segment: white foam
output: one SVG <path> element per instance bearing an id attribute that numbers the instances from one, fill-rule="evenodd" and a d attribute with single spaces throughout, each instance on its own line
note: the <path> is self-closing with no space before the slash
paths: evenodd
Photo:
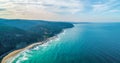
<path id="1" fill-rule="evenodd" d="M 46 47 L 50 45 L 48 44 L 50 44 L 54 41 L 59 41 L 60 40 L 60 36 L 65 34 L 66 32 L 64 29 L 63 32 L 56 36 L 48 39 L 48 41 L 45 41 L 47 42 L 40 45 L 34 47 L 33 49 L 29 50 L 27 49 L 23 51 L 18 54 L 13 58 L 11 59 L 13 60 L 9 60 L 11 61 L 7 63 L 13 63 L 13 61 L 17 60 L 15 59 L 20 59 L 15 62 L 17 63 L 22 63 L 20 62 L 30 59 L 28 58 L 32 56 L 31 53 L 32 55 L 32 50 L 40 50 L 41 46 L 42 48 L 46 48 Z"/>
<path id="2" fill-rule="evenodd" d="M 39 50 L 39 46 L 37 46 L 32 49 L 34 50 Z"/>

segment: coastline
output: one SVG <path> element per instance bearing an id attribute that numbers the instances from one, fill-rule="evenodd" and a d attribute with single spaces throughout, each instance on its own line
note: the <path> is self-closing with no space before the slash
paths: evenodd
<path id="1" fill-rule="evenodd" d="M 14 51 L 10 53 L 4 57 L 3 58 L 1 62 L 2 63 L 9 63 L 7 62 L 21 52 L 25 50 L 29 50 L 34 48 L 35 47 L 39 45 L 41 45 L 50 41 L 51 40 L 53 40 L 59 37 L 57 36 L 62 33 L 64 33 L 64 30 L 54 36 L 52 37 L 50 37 L 43 41 L 34 43 L 25 47 L 26 48 L 19 49 Z"/>

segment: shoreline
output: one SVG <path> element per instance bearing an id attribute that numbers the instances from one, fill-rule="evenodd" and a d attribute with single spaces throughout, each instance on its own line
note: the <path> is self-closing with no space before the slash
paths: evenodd
<path id="1" fill-rule="evenodd" d="M 43 41 L 34 43 L 30 45 L 29 45 L 24 48 L 16 50 L 8 54 L 4 57 L 3 58 L 1 62 L 2 63 L 9 63 L 7 62 L 21 52 L 25 50 L 29 50 L 32 49 L 37 46 L 40 45 L 44 44 L 50 41 L 51 40 L 53 40 L 59 37 L 57 36 L 62 33 L 64 33 L 64 30 L 59 33 L 52 37 L 50 37 Z"/>

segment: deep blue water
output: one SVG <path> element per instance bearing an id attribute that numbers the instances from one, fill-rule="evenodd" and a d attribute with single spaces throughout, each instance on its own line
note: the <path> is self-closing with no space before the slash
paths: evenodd
<path id="1" fill-rule="evenodd" d="M 35 49 L 29 50 L 25 50 L 27 51 L 22 52 L 14 58 L 12 63 L 45 63 L 120 63 L 120 23 L 93 23 L 89 24 L 76 24 L 74 28 L 69 29 L 65 30 L 65 32 L 58 35 L 60 37 L 54 40 L 50 41 L 49 42 L 34 48 Z"/>

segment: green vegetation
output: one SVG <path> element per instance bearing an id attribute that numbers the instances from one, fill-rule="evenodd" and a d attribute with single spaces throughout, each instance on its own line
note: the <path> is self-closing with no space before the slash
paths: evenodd
<path id="1" fill-rule="evenodd" d="M 63 29 L 68 28 L 70 28 L 74 26 L 70 23 L 58 22 L 50 22 L 39 20 L 17 20 L 19 19 L 14 20 L 0 19 L 0 58 L 1 58 L 10 52 L 11 52 L 17 49 L 23 48 L 31 44 L 36 42 L 45 40 L 50 37 L 54 36 L 59 33 L 63 31 Z"/>

